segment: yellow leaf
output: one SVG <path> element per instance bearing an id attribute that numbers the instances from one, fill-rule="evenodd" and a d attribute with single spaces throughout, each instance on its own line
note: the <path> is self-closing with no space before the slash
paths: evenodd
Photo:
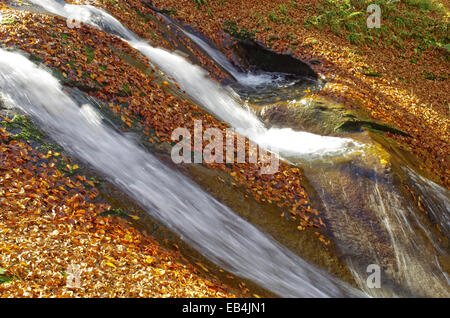
<path id="1" fill-rule="evenodd" d="M 196 264 L 200 267 L 206 272 L 209 272 L 209 270 L 202 264 L 198 262 Z"/>
<path id="2" fill-rule="evenodd" d="M 156 261 L 154 257 L 147 256 L 145 259 L 145 262 L 150 264 Z"/>
<path id="3" fill-rule="evenodd" d="M 115 268 L 117 267 L 112 263 L 108 262 L 104 263 L 108 266 Z"/>

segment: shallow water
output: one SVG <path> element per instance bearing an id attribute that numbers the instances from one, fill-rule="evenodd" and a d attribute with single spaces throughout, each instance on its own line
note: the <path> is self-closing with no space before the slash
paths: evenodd
<path id="1" fill-rule="evenodd" d="M 182 238 L 206 257 L 236 275 L 250 279 L 265 288 L 283 297 L 305 297 L 354 296 L 362 294 L 306 262 L 245 221 L 225 206 L 201 190 L 187 178 L 169 169 L 152 155 L 144 150 L 132 140 L 120 134 L 103 123 L 101 116 L 88 103 L 80 107 L 64 91 L 56 79 L 46 71 L 38 67 L 22 55 L 0 49 L 0 92 L 6 103 L 18 107 L 38 121 L 45 132 L 74 156 L 85 162 L 110 180 L 133 198 L 154 217 L 164 223 Z"/>
<path id="2" fill-rule="evenodd" d="M 286 157 L 293 156 L 301 156 L 310 157 L 344 155 L 360 148 L 359 144 L 348 138 L 340 138 L 316 135 L 306 132 L 295 131 L 289 128 L 280 129 L 276 128 L 267 129 L 257 116 L 247 107 L 239 102 L 230 92 L 208 77 L 207 73 L 200 67 L 192 64 L 182 56 L 160 48 L 153 47 L 129 31 L 117 20 L 101 9 L 89 6 L 72 5 L 68 4 L 64 6 L 53 0 L 31 0 L 31 2 L 44 8 L 50 12 L 64 17 L 77 18 L 81 21 L 121 37 L 133 47 L 149 58 L 152 63 L 176 80 L 180 87 L 198 104 L 220 119 L 229 123 L 239 133 L 244 135 L 264 148 Z M 266 75 L 253 75 L 263 77 Z"/>
<path id="3" fill-rule="evenodd" d="M 346 260 L 361 288 L 372 296 L 449 296 L 450 292 L 447 277 L 437 260 L 437 255 L 447 255 L 448 251 L 441 247 L 439 240 L 417 216 L 420 212 L 414 202 L 406 196 L 399 182 L 401 168 L 391 169 L 370 149 L 378 147 L 369 140 L 358 142 L 349 138 L 322 136 L 303 131 L 295 131 L 290 128 L 266 128 L 259 118 L 236 95 L 209 78 L 206 72 L 198 66 L 191 64 L 181 56 L 152 46 L 138 38 L 112 17 L 102 10 L 88 6 L 62 5 L 50 0 L 36 1 L 32 2 L 42 6 L 49 11 L 67 17 L 76 17 L 89 24 L 120 36 L 148 57 L 150 61 L 176 80 L 183 90 L 198 104 L 249 138 L 265 148 L 273 151 L 292 162 L 297 162 L 305 171 L 319 197 L 322 211 L 326 213 L 330 234 L 343 253 Z M 409 170 L 406 182 L 415 185 L 415 191 L 425 200 L 432 214 L 448 236 L 449 202 L 450 192 Z M 367 264 L 381 264 L 383 271 L 382 289 L 368 289 L 365 283 Z M 220 53 L 200 42 L 199 43 L 219 65 L 229 67 Z M 251 74 L 256 77 L 265 75 Z M 259 80 L 268 79 L 261 76 Z"/>

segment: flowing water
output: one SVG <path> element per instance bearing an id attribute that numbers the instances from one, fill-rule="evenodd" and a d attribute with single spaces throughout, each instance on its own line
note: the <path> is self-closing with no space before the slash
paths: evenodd
<path id="1" fill-rule="evenodd" d="M 159 14 L 162 17 L 169 23 L 175 25 L 184 35 L 190 39 L 195 43 L 216 62 L 225 69 L 228 73 L 232 75 L 236 81 L 244 85 L 251 86 L 258 86 L 281 82 L 283 78 L 282 75 L 284 74 L 270 73 L 265 72 L 260 74 L 255 74 L 252 72 L 242 72 L 238 71 L 223 53 L 219 51 L 214 49 L 208 44 L 203 40 L 197 36 L 193 34 L 188 32 L 163 15 Z"/>
<path id="2" fill-rule="evenodd" d="M 351 296 L 361 295 L 357 291 L 309 264 L 280 245 L 200 189 L 188 179 L 166 167 L 152 155 L 141 148 L 136 143 L 103 124 L 102 119 L 88 103 L 79 107 L 63 90 L 59 82 L 46 71 L 39 68 L 22 55 L 0 49 L 0 82 L 1 94 L 6 103 L 18 107 L 39 121 L 43 128 L 52 138 L 75 156 L 83 160 L 125 191 L 145 208 L 150 214 L 170 227 L 192 246 L 209 259 L 231 272 L 254 281 L 270 291 L 285 297 L 306 297 Z"/>
<path id="3" fill-rule="evenodd" d="M 76 6 L 50 0 L 33 0 L 32 2 L 55 14 L 77 19 L 121 37 L 174 79 L 194 101 L 263 147 L 278 153 L 282 157 L 300 164 L 317 192 L 329 225 L 330 234 L 343 252 L 346 260 L 361 288 L 372 296 L 450 296 L 448 281 L 436 256 L 445 256 L 449 253 L 439 240 L 417 216 L 420 212 L 415 204 L 399 188 L 400 181 L 413 185 L 447 236 L 449 227 L 449 192 L 408 169 L 404 175 L 393 170 L 370 151 L 376 146 L 346 138 L 321 136 L 288 128 L 266 128 L 257 116 L 234 94 L 208 78 L 206 72 L 178 55 L 152 46 L 140 39 L 103 10 L 90 6 Z M 114 180 L 145 206 L 156 208 L 154 212 L 208 257 L 220 264 L 227 264 L 243 276 L 254 280 L 272 291 L 284 296 L 305 295 L 335 295 L 340 292 L 335 288 L 328 294 L 321 287 L 330 286 L 328 278 L 324 286 L 316 285 L 323 277 L 309 267 L 285 250 L 241 220 L 229 210 L 198 190 L 189 182 L 167 170 L 149 154 L 145 153 L 127 140 L 100 124 L 96 115 L 87 118 L 78 113 L 77 121 L 59 118 L 53 123 L 59 114 L 49 115 L 49 108 L 61 106 L 26 102 L 47 100 L 18 95 L 17 104 L 41 120 L 46 126 L 62 124 L 78 128 L 59 127 L 56 139 Z M 110 158 L 125 156 L 116 147 L 119 141 L 129 147 L 126 153 L 135 155 L 129 170 L 105 166 L 102 161 L 106 155 Z M 365 267 L 370 263 L 381 264 L 383 271 L 383 283 L 381 289 L 367 289 Z M 307 267 L 314 274 L 308 282 L 290 284 L 293 263 L 300 264 L 304 275 Z M 191 36 L 189 36 L 225 69 L 232 67 L 224 62 L 223 55 Z M 79 125 L 78 120 L 89 126 L 87 130 L 105 137 L 99 145 L 98 138 L 77 135 Z M 165 188 L 142 178 L 143 173 L 135 168 L 151 175 L 161 172 L 160 178 L 167 181 Z M 247 260 L 264 269 L 253 273 L 249 263 L 237 264 L 237 254 L 249 256 Z M 37 94 L 33 86 L 16 78 L 16 90 L 22 84 L 21 92 Z M 183 181 L 192 191 L 192 197 L 186 195 L 189 191 L 180 191 L 177 182 L 170 183 L 172 176 Z M 174 215 L 181 217 L 183 210 L 190 218 L 179 223 Z M 223 231 L 226 238 L 217 239 L 210 232 Z M 243 223 L 253 230 L 235 229 Z M 267 74 L 253 75 L 253 82 L 258 75 L 264 81 Z M 84 107 L 84 113 L 92 113 L 92 109 Z M 206 217 L 202 211 L 214 209 Z M 170 198 L 171 204 L 160 206 Z M 81 138 L 69 137 L 70 132 Z M 284 271 L 279 274 L 280 262 Z M 186 221 L 192 229 L 185 229 Z M 200 194 L 205 200 L 196 200 Z M 155 166 L 161 166 L 161 170 L 154 170 Z M 265 250 L 268 243 L 272 251 Z M 142 159 L 146 164 L 137 165 Z M 162 191 L 155 194 L 156 187 Z M 238 79 L 239 72 L 233 71 Z M 233 250 L 239 246 L 239 252 Z"/>
<path id="4" fill-rule="evenodd" d="M 317 89 L 323 86 L 321 82 L 305 76 L 294 76 L 290 74 L 276 72 L 256 71 L 248 71 L 244 72 L 236 69 L 236 68 L 223 53 L 213 47 L 200 37 L 186 30 L 171 19 L 162 14 L 158 13 L 168 25 L 173 26 L 182 32 L 182 34 L 188 38 L 221 67 L 229 73 L 237 82 L 230 85 L 243 98 L 249 99 L 252 103 L 257 104 L 275 102 L 281 100 L 289 100 L 293 98 L 298 98 L 302 91 L 306 89 Z"/>
<path id="5" fill-rule="evenodd" d="M 346 254 L 345 258 L 361 288 L 373 296 L 450 296 L 448 275 L 442 269 L 436 255 L 448 255 L 448 250 L 442 248 L 438 238 L 431 234 L 416 216 L 420 213 L 416 204 L 409 199 L 398 189 L 398 177 L 378 159 L 370 158 L 370 154 L 365 153 L 351 160 L 338 161 L 328 160 L 320 162 L 311 159 L 324 157 L 325 153 L 320 151 L 317 157 L 309 156 L 307 162 L 296 153 L 285 150 L 294 144 L 288 133 L 283 139 L 279 129 L 271 136 L 270 132 L 259 136 L 249 136 L 261 144 L 259 137 L 264 138 L 266 146 L 282 142 L 280 154 L 292 162 L 299 162 L 320 197 L 334 239 Z M 432 214 L 436 222 L 442 226 L 444 235 L 448 237 L 450 226 L 450 199 L 449 191 L 407 169 L 407 183 L 414 187 Z M 232 71 L 233 65 L 217 50 L 198 37 L 183 30 L 183 33 L 205 51 L 213 60 L 232 74 L 241 83 L 238 70 Z M 366 279 L 367 275 L 366 268 L 369 264 L 381 264 L 385 273 L 383 283 L 386 287 L 380 290 L 367 288 Z M 316 143 L 320 141 L 314 136 L 303 136 Z M 222 119 L 233 125 L 230 115 Z M 418 234 L 420 230 L 426 233 L 425 239 Z M 426 248 L 429 243 L 433 248 Z M 365 256 L 361 261 L 361 254 Z"/>
<path id="6" fill-rule="evenodd" d="M 300 132 L 287 128 L 276 128 L 266 129 L 263 124 L 245 105 L 241 105 L 231 93 L 209 78 L 207 72 L 200 67 L 192 64 L 183 57 L 163 49 L 153 47 L 129 31 L 117 20 L 101 9 L 91 6 L 71 5 L 52 0 L 31 0 L 31 2 L 42 7 L 50 12 L 70 19 L 74 18 L 103 30 L 120 36 L 133 47 L 149 58 L 151 62 L 175 79 L 181 88 L 198 104 L 206 109 L 219 118 L 227 122 L 239 132 L 266 149 L 275 151 L 287 157 L 292 156 L 308 158 L 341 155 L 347 154 L 360 148 L 362 146 L 350 139 L 315 135 L 307 132 Z"/>
<path id="7" fill-rule="evenodd" d="M 422 213 L 415 202 L 402 192 L 400 178 L 393 170 L 373 161 L 369 168 L 364 163 L 353 161 L 319 167 L 317 163 L 313 166 L 303 166 L 306 174 L 322 200 L 323 206 L 322 211 L 326 213 L 330 234 L 341 248 L 344 254 L 343 258 L 348 264 L 361 288 L 373 296 L 429 296 L 448 297 L 450 291 L 447 275 L 442 269 L 437 257 L 448 255 L 448 251 L 439 239 L 419 217 Z M 412 170 L 408 170 L 409 177 L 402 175 L 404 183 L 415 184 L 414 178 L 421 178 L 423 189 L 416 192 L 428 200 L 427 209 L 433 211 L 439 216 L 435 219 L 441 227 L 446 227 L 443 232 L 448 234 L 449 195 L 447 190 L 415 174 Z M 379 264 L 382 270 L 382 288 L 368 290 L 366 282 L 367 275 L 366 269 L 369 264 Z"/>

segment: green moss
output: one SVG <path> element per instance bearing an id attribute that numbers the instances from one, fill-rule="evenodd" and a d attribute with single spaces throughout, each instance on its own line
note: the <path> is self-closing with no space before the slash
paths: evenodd
<path id="1" fill-rule="evenodd" d="M 339 130 L 348 131 L 355 131 L 359 130 L 363 127 L 372 131 L 390 132 L 390 133 L 394 134 L 403 135 L 401 136 L 411 137 L 410 135 L 398 129 L 388 125 L 374 122 L 373 121 L 357 120 L 349 120 L 351 121 L 346 121 L 338 126 L 335 131 Z"/>
<path id="2" fill-rule="evenodd" d="M 39 129 L 35 128 L 31 120 L 25 116 L 16 114 L 10 122 L 4 121 L 0 122 L 0 125 L 4 126 L 11 134 L 9 140 L 22 140 L 28 142 L 33 142 L 35 147 L 41 151 L 45 153 L 49 151 L 56 153 L 63 153 L 64 151 L 61 147 L 46 140 L 48 139 Z M 74 171 L 70 171 L 68 172 L 66 167 L 67 163 L 61 155 L 56 157 L 56 165 L 57 169 L 65 174 L 70 175 L 74 173 Z"/>
<path id="3" fill-rule="evenodd" d="M 95 56 L 94 51 L 94 49 L 93 48 L 89 46 L 85 46 L 84 48 L 84 52 L 87 56 L 88 58 L 87 63 L 91 63 Z"/>
<path id="4" fill-rule="evenodd" d="M 105 216 L 114 216 L 122 218 L 128 220 L 132 220 L 132 218 L 129 213 L 125 210 L 121 208 L 114 208 L 116 209 L 111 209 L 100 214 L 100 215 Z"/>
<path id="5" fill-rule="evenodd" d="M 33 126 L 32 122 L 25 116 L 21 115 L 15 115 L 10 122 L 3 121 L 1 124 L 5 126 L 12 134 L 9 140 L 23 140 L 28 141 L 32 140 L 37 141 L 42 141 L 43 136 L 41 132 Z"/>
<path id="6" fill-rule="evenodd" d="M 29 56 L 30 60 L 35 63 L 37 64 L 42 63 L 42 58 L 39 56 L 33 53 L 30 53 Z"/>
<path id="7" fill-rule="evenodd" d="M 406 0 L 406 2 L 409 5 L 417 8 L 423 12 L 438 11 L 442 10 L 442 6 L 437 3 L 429 0 Z"/>
<path id="8" fill-rule="evenodd" d="M 191 0 L 196 4 L 197 8 L 199 8 L 204 5 L 207 4 L 207 0 Z"/>
<path id="9" fill-rule="evenodd" d="M 67 43 L 69 35 L 70 34 L 65 33 L 61 33 L 60 36 L 62 40 L 63 45 L 68 45 L 68 41 Z"/>
<path id="10" fill-rule="evenodd" d="M 433 72 L 429 71 L 427 71 L 423 73 L 425 79 L 431 80 L 435 80 L 436 78 L 436 77 Z"/>
<path id="11" fill-rule="evenodd" d="M 15 277 L 11 276 L 6 275 L 6 269 L 1 267 L 0 268 L 0 284 L 7 283 L 13 280 L 14 278 Z"/>
<path id="12" fill-rule="evenodd" d="M 389 0 L 325 0 L 317 4 L 315 14 L 308 15 L 303 24 L 308 27 L 312 26 L 319 29 L 330 28 L 333 33 L 341 37 L 345 37 L 351 44 L 358 45 L 366 44 L 373 45 L 378 45 L 382 47 L 393 45 L 400 50 L 411 44 L 420 51 L 441 47 L 447 47 L 449 42 L 448 23 L 445 12 L 442 6 L 430 0 L 408 0 L 402 3 Z M 369 15 L 366 11 L 368 6 L 373 3 L 381 7 L 381 27 L 368 29 L 366 20 Z M 436 18 L 437 13 L 442 18 Z"/>
<path id="13" fill-rule="evenodd" d="M 237 23 L 234 21 L 228 21 L 228 20 L 223 23 L 223 30 L 230 35 L 235 38 L 243 41 L 254 38 L 254 37 L 257 32 L 256 30 L 250 31 L 246 28 L 238 28 Z"/>
<path id="14" fill-rule="evenodd" d="M 360 70 L 360 74 L 361 73 L 367 76 L 378 77 L 382 77 L 383 75 L 383 74 L 376 71 L 371 68 L 366 68 L 362 70 Z"/>
<path id="15" fill-rule="evenodd" d="M 131 94 L 131 90 L 128 85 L 124 84 L 122 86 L 122 90 L 119 91 L 119 95 L 126 97 L 124 96 L 130 96 Z"/>
<path id="16" fill-rule="evenodd" d="M 159 11 L 163 14 L 170 15 L 177 15 L 177 10 L 175 9 L 163 9 Z"/>
<path id="17" fill-rule="evenodd" d="M 0 20 L 0 25 L 13 25 L 17 23 L 17 21 L 11 18 L 6 18 L 8 19 L 4 19 Z"/>

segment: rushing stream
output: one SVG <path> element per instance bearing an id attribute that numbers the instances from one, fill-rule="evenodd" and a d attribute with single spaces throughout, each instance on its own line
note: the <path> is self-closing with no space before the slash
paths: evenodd
<path id="1" fill-rule="evenodd" d="M 399 190 L 397 184 L 400 178 L 376 158 L 370 158 L 370 154 L 366 153 L 351 160 L 338 161 L 328 160 L 319 161 L 310 159 L 323 158 L 330 153 L 316 151 L 317 156 L 308 156 L 305 162 L 305 155 L 294 151 L 290 152 L 288 147 L 294 148 L 295 144 L 290 133 L 282 139 L 281 129 L 272 129 L 260 136 L 248 136 L 268 147 L 276 142 L 281 143 L 279 154 L 292 162 L 299 162 L 321 199 L 324 211 L 331 227 L 331 234 L 345 253 L 345 258 L 361 288 L 373 296 L 428 296 L 433 295 L 448 296 L 450 292 L 448 277 L 436 258 L 436 254 L 445 255 L 449 253 L 441 248 L 437 238 L 428 230 L 415 215 L 420 213 L 416 204 L 407 199 Z M 406 169 L 407 183 L 413 185 L 433 215 L 434 219 L 443 229 L 444 234 L 448 236 L 450 225 L 450 209 L 449 192 L 438 185 L 416 174 L 411 169 Z M 198 37 L 183 30 L 181 31 L 201 48 L 217 63 L 228 71 L 241 83 L 246 83 L 246 75 L 232 69 L 232 64 L 216 49 L 211 47 Z M 385 272 L 384 289 L 368 289 L 366 283 L 366 268 L 368 264 L 381 264 Z M 319 140 L 316 135 L 309 136 L 304 135 L 302 141 L 307 149 L 308 142 L 329 142 L 323 137 Z M 232 115 L 228 114 L 223 120 L 236 127 L 233 123 Z M 347 155 L 355 148 L 342 148 Z M 425 239 L 418 234 L 418 227 L 425 233 Z M 276 131 L 270 139 L 271 130 Z M 261 82 L 268 76 L 263 74 Z M 208 108 L 213 114 L 215 108 Z M 431 242 L 432 249 L 426 247 Z M 264 138 L 264 143 L 258 137 Z M 365 256 L 361 261 L 361 254 Z"/>
<path id="2" fill-rule="evenodd" d="M 183 57 L 163 49 L 153 47 L 127 29 L 117 20 L 103 10 L 92 6 L 86 6 L 66 4 L 64 5 L 57 1 L 51 0 L 31 0 L 31 2 L 42 7 L 52 13 L 69 18 L 74 18 L 108 32 L 118 35 L 143 54 L 154 64 L 177 81 L 180 87 L 197 103 L 221 119 L 227 122 L 239 132 L 266 149 L 275 151 L 286 156 L 319 157 L 326 155 L 343 155 L 361 147 L 351 139 L 315 135 L 307 132 L 295 131 L 289 128 L 265 128 L 263 124 L 248 108 L 244 107 L 226 90 L 213 80 L 208 77 L 207 73 L 200 67 L 192 64 Z M 264 81 L 267 75 L 261 73 Z"/>
<path id="3" fill-rule="evenodd" d="M 80 107 L 63 91 L 59 82 L 46 71 L 39 68 L 20 54 L 0 50 L 0 83 L 1 93 L 6 102 L 19 107 L 39 121 L 45 131 L 56 141 L 66 149 L 99 171 L 124 190 L 145 208 L 151 215 L 165 223 L 186 241 L 209 259 L 235 274 L 252 280 L 271 291 L 285 297 L 307 297 L 352 296 L 360 295 L 357 291 L 309 264 L 280 245 L 200 189 L 185 177 L 170 170 L 152 155 L 139 147 L 136 143 L 103 124 L 101 118 L 88 103 Z"/>
<path id="4" fill-rule="evenodd" d="M 248 71 L 244 72 L 237 69 L 222 52 L 214 48 L 199 36 L 189 32 L 179 25 L 174 21 L 161 13 L 157 13 L 168 25 L 173 26 L 179 30 L 189 39 L 193 42 L 207 55 L 235 79 L 236 83 L 232 85 L 233 89 L 238 92 L 241 98 L 252 98 L 254 103 L 260 100 L 266 103 L 273 102 L 282 98 L 286 100 L 293 98 L 298 98 L 300 92 L 308 88 L 318 88 L 323 84 L 318 81 L 306 76 L 299 77 L 284 73 L 261 71 Z"/>
<path id="5" fill-rule="evenodd" d="M 420 212 L 399 188 L 398 183 L 403 182 L 416 185 L 414 190 L 425 200 L 435 219 L 447 235 L 449 230 L 449 191 L 403 167 L 393 171 L 368 150 L 373 145 L 351 139 L 318 135 L 289 128 L 266 128 L 260 119 L 234 94 L 209 78 L 204 70 L 179 55 L 151 46 L 128 30 L 118 21 L 103 10 L 90 6 L 71 5 L 52 0 L 31 0 L 53 14 L 74 18 L 121 37 L 176 81 L 195 102 L 258 144 L 301 166 L 317 192 L 330 227 L 330 234 L 341 250 L 361 289 L 372 296 L 450 296 L 448 279 L 435 255 L 448 255 L 437 239 L 418 216 Z M 80 109 L 61 89 L 56 80 L 20 55 L 1 51 L 0 82 L 3 94 L 11 101 L 39 120 L 54 139 L 107 176 L 131 195 L 154 216 L 163 221 L 208 258 L 239 275 L 253 280 L 262 286 L 282 296 L 325 296 L 356 295 L 354 291 L 308 264 L 279 245 L 211 197 L 200 190 L 190 181 L 171 171 L 131 141 L 104 126 L 94 110 L 86 105 Z M 193 41 L 243 84 L 249 85 L 267 80 L 267 74 L 244 74 L 232 69 L 232 65 L 217 51 L 195 36 L 183 31 Z M 381 289 L 368 289 L 365 283 L 367 264 L 379 264 L 383 269 L 383 283 Z"/>

